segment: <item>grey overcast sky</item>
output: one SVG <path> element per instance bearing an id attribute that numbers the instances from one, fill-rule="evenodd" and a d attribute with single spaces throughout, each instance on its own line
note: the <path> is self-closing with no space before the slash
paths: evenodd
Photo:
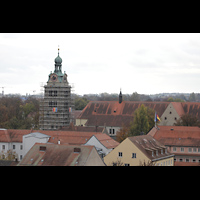
<path id="1" fill-rule="evenodd" d="M 62 70 L 68 74 L 68 82 L 74 84 L 74 92 L 78 94 L 86 94 L 91 93 L 96 94 L 104 92 L 113 93 L 119 93 L 121 87 L 123 93 L 130 93 L 137 92 L 141 94 L 152 94 L 166 92 L 190 92 L 200 93 L 200 33 L 189 34 L 183 33 L 96 33 L 25 33 L 0 33 L 0 70 L 1 74 L 0 83 L 0 93 L 3 86 L 6 94 L 10 93 L 33 94 L 34 89 L 38 93 L 40 93 L 40 83 L 46 84 L 50 71 L 54 71 L 54 60 L 57 56 L 59 44 L 60 50 L 60 56 L 63 60 L 62 65 Z"/>

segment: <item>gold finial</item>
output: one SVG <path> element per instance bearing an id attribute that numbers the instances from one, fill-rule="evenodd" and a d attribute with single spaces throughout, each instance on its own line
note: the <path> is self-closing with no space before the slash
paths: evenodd
<path id="1" fill-rule="evenodd" d="M 59 44 L 58 47 L 58 55 L 59 53 L 60 48 L 59 50 Z"/>

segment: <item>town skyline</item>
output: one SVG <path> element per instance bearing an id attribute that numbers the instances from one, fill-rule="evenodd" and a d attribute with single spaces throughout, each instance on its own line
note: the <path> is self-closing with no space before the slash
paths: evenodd
<path id="1" fill-rule="evenodd" d="M 12 34 L 6 33 L 0 33 L 0 63 L 2 76 L 0 80 L 0 93 L 4 88 L 4 94 L 15 93 L 19 93 L 23 95 L 30 94 L 34 95 L 41 92 L 41 84 L 45 85 L 48 79 L 50 72 L 54 70 L 54 60 L 57 55 L 59 44 L 60 52 L 60 56 L 63 61 L 62 69 L 68 76 L 69 83 L 74 86 L 74 93 L 82 95 L 84 94 L 119 93 L 120 87 L 123 94 L 131 94 L 134 92 L 141 94 L 178 93 L 200 93 L 199 87 L 200 61 L 199 55 L 200 51 L 200 34 L 172 33 L 65 33 L 57 34 L 47 33 L 21 33 Z"/>

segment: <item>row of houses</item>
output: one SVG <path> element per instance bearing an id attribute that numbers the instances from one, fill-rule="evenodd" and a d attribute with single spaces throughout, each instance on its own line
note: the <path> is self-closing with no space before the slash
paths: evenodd
<path id="1" fill-rule="evenodd" d="M 117 165 L 130 166 L 144 166 L 148 165 L 159 166 L 200 166 L 200 127 L 168 126 L 159 126 L 151 129 L 149 133 L 146 135 L 135 136 L 126 138 L 123 142 L 119 143 L 102 131 L 102 132 L 67 131 L 16 130 L 4 129 L 0 129 L 0 147 L 1 151 L 0 156 L 0 160 L 16 160 L 15 165 L 42 165 L 49 166 L 53 165 L 60 166 L 113 166 Z"/>
<path id="2" fill-rule="evenodd" d="M 27 156 L 33 153 L 36 147 L 33 146 L 36 144 L 42 144 L 42 146 L 47 145 L 45 152 L 49 152 L 50 148 L 54 149 L 56 155 L 56 149 L 61 149 L 68 148 L 72 150 L 72 145 L 76 145 L 73 148 L 77 149 L 78 148 L 82 149 L 81 154 L 85 156 L 84 149 L 90 149 L 91 152 L 95 152 L 97 153 L 88 154 L 88 156 L 96 155 L 96 159 L 101 161 L 100 163 L 96 163 L 94 158 L 94 163 L 89 162 L 92 165 L 105 165 L 102 158 L 115 148 L 119 143 L 106 134 L 104 132 L 104 128 L 99 130 L 103 132 L 93 132 L 93 129 L 85 127 L 80 127 L 81 131 L 80 130 L 76 131 L 57 131 L 35 130 L 26 130 L 4 129 L 0 129 L 0 160 L 9 160 L 22 161 Z M 61 159 L 61 155 L 57 154 L 57 155 L 61 160 L 68 159 L 64 153 L 63 156 Z M 48 163 L 44 162 L 43 165 L 51 165 L 52 163 Z M 62 162 L 56 162 L 56 165 L 62 165 Z M 37 157 L 40 154 L 33 154 Z M 34 166 L 37 163 L 31 162 Z M 53 146 L 57 146 L 56 148 L 52 148 Z M 86 146 L 91 146 L 94 148 L 88 147 Z M 69 162 L 65 161 L 70 165 Z M 48 156 L 48 154 L 45 155 Z"/>

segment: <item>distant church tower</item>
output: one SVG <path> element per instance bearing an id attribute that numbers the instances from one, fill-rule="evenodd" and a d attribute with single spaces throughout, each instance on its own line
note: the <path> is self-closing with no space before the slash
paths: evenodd
<path id="1" fill-rule="evenodd" d="M 40 124 L 40 129 L 45 130 L 57 130 L 62 127 L 64 126 L 68 126 L 70 123 L 71 113 L 72 109 L 71 100 L 71 87 L 68 82 L 67 80 L 67 76 L 66 72 L 62 73 L 62 60 L 60 56 L 59 55 L 59 48 L 58 51 L 58 55 L 55 59 L 55 68 L 54 72 L 49 74 L 49 78 L 47 82 L 47 85 L 44 86 L 45 91 L 44 95 L 44 99 L 40 102 L 40 119 L 39 126 Z"/>

